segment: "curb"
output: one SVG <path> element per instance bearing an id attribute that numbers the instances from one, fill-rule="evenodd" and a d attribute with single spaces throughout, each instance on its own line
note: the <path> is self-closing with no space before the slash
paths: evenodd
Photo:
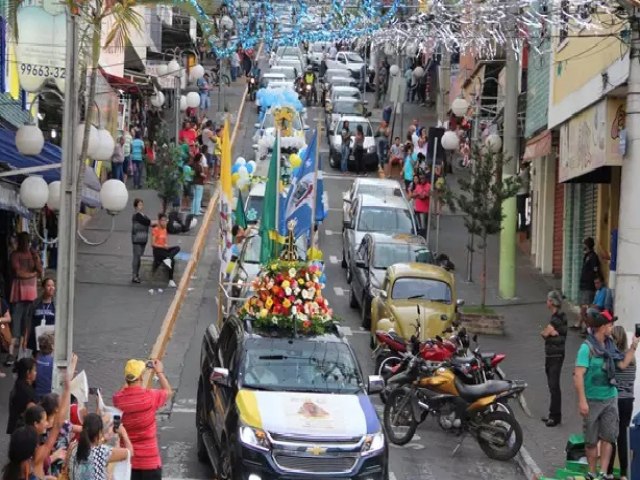
<path id="1" fill-rule="evenodd" d="M 518 453 L 516 454 L 515 459 L 519 467 L 522 471 L 525 477 L 529 480 L 539 480 L 543 475 L 541 470 L 535 461 L 531 456 L 525 446 L 523 445 Z"/>

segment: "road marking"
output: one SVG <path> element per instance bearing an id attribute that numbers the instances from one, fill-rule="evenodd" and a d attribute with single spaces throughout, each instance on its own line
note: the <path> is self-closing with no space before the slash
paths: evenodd
<path id="1" fill-rule="evenodd" d="M 345 290 L 340 287 L 334 287 L 334 292 L 336 295 L 341 297 L 344 296 L 345 292 L 348 292 L 348 290 Z"/>
<path id="2" fill-rule="evenodd" d="M 324 231 L 327 236 L 330 236 L 335 234 L 337 233 L 332 230 L 326 229 Z"/>
<path id="3" fill-rule="evenodd" d="M 396 475 L 392 472 L 389 472 L 389 480 L 397 480 L 397 479 Z"/>
<path id="4" fill-rule="evenodd" d="M 359 330 L 355 330 L 351 333 L 354 334 L 369 335 L 370 333 L 369 331 L 365 330 L 362 329 L 362 327 L 360 327 L 361 329 Z"/>
<path id="5" fill-rule="evenodd" d="M 195 414 L 196 412 L 196 408 L 186 407 L 175 407 L 171 409 L 171 414 L 177 413 L 178 414 Z"/>
<path id="6" fill-rule="evenodd" d="M 333 255 L 329 256 L 329 258 L 330 264 L 338 264 L 339 262 L 339 261 L 337 257 Z"/>
<path id="7" fill-rule="evenodd" d="M 350 327 L 340 326 L 338 328 L 341 333 L 345 336 L 350 336 L 354 333 L 353 332 Z"/>

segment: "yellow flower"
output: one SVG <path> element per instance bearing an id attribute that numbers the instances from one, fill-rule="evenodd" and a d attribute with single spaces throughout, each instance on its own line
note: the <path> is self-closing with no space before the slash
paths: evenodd
<path id="1" fill-rule="evenodd" d="M 304 279 L 298 279 L 298 284 L 300 285 L 304 285 L 305 283 Z"/>
<path id="2" fill-rule="evenodd" d="M 282 303 L 283 307 L 288 308 L 291 306 L 291 303 L 289 299 L 285 299 Z"/>
<path id="3" fill-rule="evenodd" d="M 270 309 L 272 307 L 273 303 L 273 301 L 271 297 L 268 297 L 266 301 L 266 305 L 265 305 L 267 309 Z"/>
<path id="4" fill-rule="evenodd" d="M 263 308 L 263 309 L 260 310 L 259 315 L 260 318 L 265 318 L 268 314 L 268 310 Z"/>
<path id="5" fill-rule="evenodd" d="M 281 287 L 285 289 L 290 287 L 290 282 L 288 280 L 284 280 L 281 285 Z"/>

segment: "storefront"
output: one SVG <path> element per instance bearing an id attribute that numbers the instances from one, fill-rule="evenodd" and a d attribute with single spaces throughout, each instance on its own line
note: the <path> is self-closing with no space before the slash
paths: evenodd
<path id="1" fill-rule="evenodd" d="M 562 287 L 565 294 L 572 301 L 577 301 L 583 253 L 583 240 L 588 237 L 595 238 L 597 254 L 609 253 L 611 232 L 617 225 L 619 207 L 620 173 L 622 158 L 619 152 L 619 127 L 621 119 L 624 115 L 624 102 L 616 98 L 607 98 L 586 109 L 573 117 L 560 127 L 560 158 L 558 174 L 558 181 L 565 184 L 564 192 L 563 265 Z M 607 261 L 602 260 L 603 270 L 606 278 L 608 272 Z"/>

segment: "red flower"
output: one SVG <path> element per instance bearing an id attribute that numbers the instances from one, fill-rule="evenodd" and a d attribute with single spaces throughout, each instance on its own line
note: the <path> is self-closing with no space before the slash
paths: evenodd
<path id="1" fill-rule="evenodd" d="M 303 328 L 308 329 L 310 328 L 312 324 L 310 320 L 305 320 L 303 323 Z"/>
<path id="2" fill-rule="evenodd" d="M 282 274 L 278 274 L 275 279 L 277 283 L 282 283 L 283 280 L 284 282 L 284 276 Z"/>

